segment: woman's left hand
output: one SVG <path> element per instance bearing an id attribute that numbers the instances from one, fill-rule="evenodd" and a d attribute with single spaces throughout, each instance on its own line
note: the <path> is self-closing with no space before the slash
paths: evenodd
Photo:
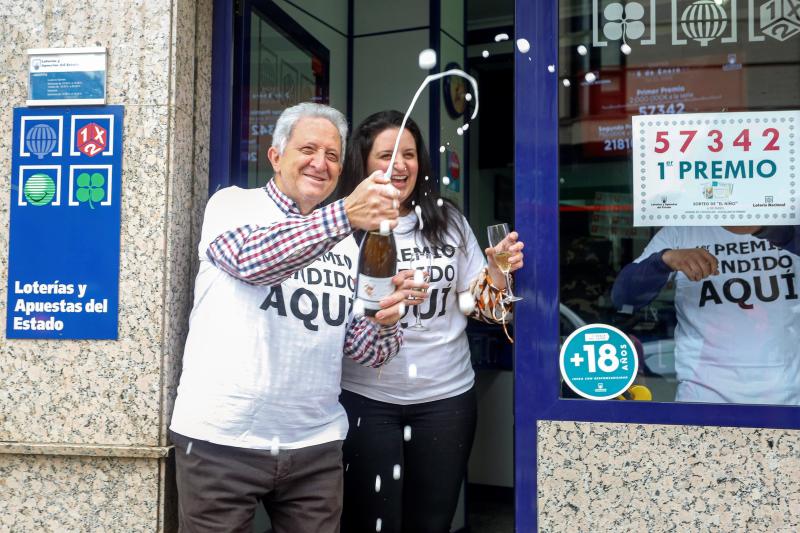
<path id="1" fill-rule="evenodd" d="M 517 232 L 510 232 L 507 237 L 495 247 L 490 247 L 485 249 L 488 262 L 489 273 L 495 286 L 500 289 L 505 288 L 506 284 L 505 274 L 498 266 L 495 259 L 495 253 L 504 250 L 510 253 L 509 260 L 509 272 L 513 272 L 523 267 L 524 263 L 524 255 L 522 251 L 524 247 L 524 243 L 519 240 L 519 236 Z"/>

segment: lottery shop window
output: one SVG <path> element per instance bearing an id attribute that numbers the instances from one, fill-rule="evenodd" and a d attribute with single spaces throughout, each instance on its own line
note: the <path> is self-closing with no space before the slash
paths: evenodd
<path id="1" fill-rule="evenodd" d="M 800 2 L 704 0 L 570 1 L 559 2 L 559 173 L 560 325 L 562 341 L 586 324 L 608 324 L 628 336 L 636 349 L 638 368 L 633 384 L 621 397 L 638 401 L 800 405 L 800 283 L 797 278 L 799 259 L 791 241 L 773 235 L 792 236 L 799 217 L 795 186 L 800 120 Z M 578 398 L 562 373 L 561 397 Z M 589 365 L 587 352 L 567 365 Z M 769 226 L 774 238 L 761 238 Z"/>

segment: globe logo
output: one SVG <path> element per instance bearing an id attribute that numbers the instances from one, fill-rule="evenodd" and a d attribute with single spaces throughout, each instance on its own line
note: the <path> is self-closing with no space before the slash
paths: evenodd
<path id="1" fill-rule="evenodd" d="M 55 184 L 52 178 L 46 174 L 38 173 L 30 176 L 25 183 L 23 190 L 25 196 L 29 203 L 35 206 L 41 206 L 49 204 L 52 201 L 55 194 Z"/>
<path id="2" fill-rule="evenodd" d="M 46 124 L 38 124 L 29 129 L 26 135 L 26 145 L 29 151 L 34 154 L 40 159 L 53 151 L 57 143 L 57 133 L 52 127 Z"/>
<path id="3" fill-rule="evenodd" d="M 698 0 L 687 7 L 684 11 L 681 17 L 681 26 L 685 34 L 691 38 L 700 42 L 701 46 L 707 46 L 709 42 L 721 36 L 727 27 L 727 15 L 722 7 L 713 0 Z"/>

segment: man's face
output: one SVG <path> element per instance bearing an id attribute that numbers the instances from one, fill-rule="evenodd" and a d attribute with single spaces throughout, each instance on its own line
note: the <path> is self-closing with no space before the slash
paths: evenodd
<path id="1" fill-rule="evenodd" d="M 295 125 L 282 155 L 272 146 L 267 153 L 275 173 L 275 179 L 280 190 L 290 198 L 295 201 L 303 214 L 307 214 L 333 192 L 342 169 L 341 162 L 341 139 L 337 128 L 327 119 L 315 117 L 300 118 Z"/>

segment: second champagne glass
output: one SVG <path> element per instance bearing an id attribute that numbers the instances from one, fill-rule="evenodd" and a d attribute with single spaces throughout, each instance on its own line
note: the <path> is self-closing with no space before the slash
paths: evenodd
<path id="1" fill-rule="evenodd" d="M 504 274 L 506 278 L 506 286 L 507 292 L 503 299 L 506 302 L 514 302 L 523 299 L 514 295 L 511 288 L 509 259 L 511 254 L 508 250 L 508 245 L 503 242 L 509 233 L 509 229 L 506 223 L 496 225 L 488 226 L 487 230 L 489 243 L 491 247 L 495 248 L 494 258 L 497 265 Z"/>
<path id="2" fill-rule="evenodd" d="M 430 276 L 430 272 L 432 265 L 432 254 L 426 250 L 422 257 L 416 256 L 416 259 L 410 260 L 412 270 L 414 270 L 414 281 L 418 283 L 423 282 L 428 280 Z M 410 329 L 420 331 L 426 331 L 429 329 L 421 323 L 421 312 L 418 304 L 416 305 L 414 311 L 416 319 L 414 324 L 406 329 Z M 424 292 L 425 288 L 420 290 Z M 425 269 L 424 271 L 419 268 Z"/>

